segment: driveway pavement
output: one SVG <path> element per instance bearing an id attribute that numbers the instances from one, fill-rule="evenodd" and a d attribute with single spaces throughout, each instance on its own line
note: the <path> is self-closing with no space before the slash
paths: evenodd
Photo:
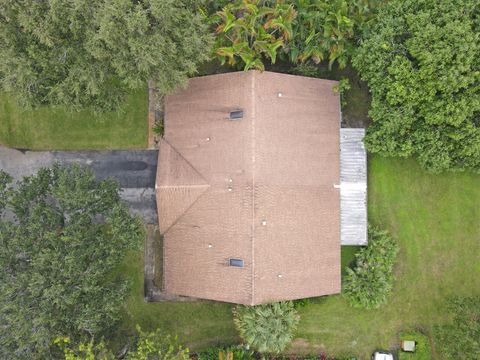
<path id="1" fill-rule="evenodd" d="M 48 167 L 57 162 L 64 164 L 79 164 L 90 168 L 95 174 L 98 179 L 113 178 L 118 182 L 122 190 L 121 196 L 129 205 L 132 212 L 141 216 L 145 223 L 157 224 L 157 215 L 155 195 L 155 180 L 158 154 L 158 150 L 124 150 L 102 151 L 26 151 L 13 149 L 0 146 L 0 168 L 7 172 L 16 180 L 20 179 L 24 176 L 34 174 L 40 167 Z"/>

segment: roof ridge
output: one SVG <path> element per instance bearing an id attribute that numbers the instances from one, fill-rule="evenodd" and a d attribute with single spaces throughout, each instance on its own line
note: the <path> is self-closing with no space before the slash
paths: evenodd
<path id="1" fill-rule="evenodd" d="M 252 225 L 251 248 L 251 254 L 252 258 L 251 263 L 251 305 L 255 304 L 255 162 L 256 158 L 255 147 L 256 144 L 255 139 L 255 133 L 256 103 L 256 86 L 255 82 L 256 78 L 256 71 L 252 71 L 251 82 L 251 107 L 252 129 L 252 137 L 251 141 L 252 151 Z"/>
<path id="2" fill-rule="evenodd" d="M 160 225 L 160 232 L 165 235 L 191 208 L 210 187 L 210 185 L 207 181 L 180 152 L 164 139 L 160 139 L 159 162 L 163 166 L 159 166 L 157 172 L 157 182 L 156 186 L 157 192 L 157 205 L 159 209 L 159 215 Z M 169 206 L 162 209 L 164 202 L 161 200 L 165 197 L 167 199 L 175 198 L 176 207 Z M 159 180 L 166 182 L 159 185 Z"/>
<path id="3" fill-rule="evenodd" d="M 161 148 L 162 147 L 162 143 L 168 146 L 169 149 L 173 150 L 174 153 L 180 158 L 181 158 L 181 161 L 188 165 L 189 168 L 197 175 L 197 179 L 194 180 L 200 180 L 202 182 L 198 184 L 183 184 L 185 185 L 175 184 L 170 185 L 164 184 L 165 185 L 156 186 L 157 188 L 164 187 L 178 187 L 182 186 L 201 185 L 206 185 L 210 186 L 209 182 L 205 179 L 205 177 L 195 168 L 191 162 L 184 157 L 180 151 L 175 148 L 172 144 L 163 138 L 161 138 L 160 141 L 159 147 Z M 162 155 L 162 152 L 160 150 L 159 155 L 159 159 Z M 171 163 L 167 163 L 168 165 Z"/>

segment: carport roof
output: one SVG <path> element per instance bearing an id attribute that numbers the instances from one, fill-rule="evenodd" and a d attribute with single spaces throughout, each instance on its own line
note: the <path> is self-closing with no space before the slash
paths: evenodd
<path id="1" fill-rule="evenodd" d="M 160 230 L 164 237 L 164 291 L 175 294 L 252 305 L 269 302 L 325 295 L 340 292 L 340 193 L 334 185 L 340 182 L 339 132 L 340 120 L 339 96 L 332 90 L 337 82 L 269 72 L 250 71 L 191 78 L 186 89 L 166 98 L 164 139 L 160 143 L 160 149 L 156 188 Z M 232 119 L 231 111 L 244 111 L 241 118 Z"/>

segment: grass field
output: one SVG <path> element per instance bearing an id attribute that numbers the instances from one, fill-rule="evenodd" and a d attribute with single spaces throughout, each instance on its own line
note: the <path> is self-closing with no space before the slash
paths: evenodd
<path id="1" fill-rule="evenodd" d="M 40 150 L 49 150 L 114 149 L 147 148 L 147 94 L 145 90 L 128 96 L 125 103 L 119 111 L 99 114 L 88 111 L 73 112 L 61 107 L 53 108 L 46 107 L 34 110 L 24 110 L 19 108 L 14 98 L 4 93 L 0 93 L 0 144 L 13 147 Z"/>
<path id="2" fill-rule="evenodd" d="M 480 185 L 480 176 L 469 174 L 430 175 L 421 170 L 414 160 L 394 160 L 374 156 L 369 158 L 369 218 L 371 222 L 389 230 L 398 241 L 401 248 L 396 269 L 396 283 L 388 304 L 379 310 L 362 310 L 350 308 L 341 296 L 332 296 L 313 301 L 301 310 L 301 320 L 296 339 L 289 351 L 293 353 L 318 353 L 323 351 L 329 354 L 344 355 L 353 354 L 365 360 L 375 348 L 388 349 L 398 347 L 398 333 L 418 328 L 430 333 L 433 325 L 447 319 L 448 315 L 444 312 L 443 301 L 446 297 L 458 294 L 463 295 L 480 294 L 480 263 L 477 258 L 480 251 Z M 180 340 L 195 350 L 216 344 L 228 344 L 237 341 L 231 317 L 231 306 L 223 304 L 202 303 L 192 304 L 146 304 L 143 300 L 143 284 L 140 254 L 132 254 L 125 265 L 124 273 L 136 275 L 132 279 L 134 283 L 132 294 L 126 306 L 126 313 L 123 325 L 125 331 L 131 331 L 136 323 L 147 329 L 159 327 L 170 333 L 179 335 Z M 343 254 L 345 259 L 351 258 L 354 252 L 348 250 Z"/>

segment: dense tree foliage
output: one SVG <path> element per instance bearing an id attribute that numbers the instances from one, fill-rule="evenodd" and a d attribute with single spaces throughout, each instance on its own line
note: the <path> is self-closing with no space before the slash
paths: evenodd
<path id="1" fill-rule="evenodd" d="M 480 4 L 474 0 L 394 0 L 388 2 L 378 15 L 376 24 L 366 37 L 354 60 L 354 66 L 360 71 L 362 78 L 368 82 L 372 94 L 371 117 L 374 123 L 369 127 L 366 142 L 368 150 L 392 156 L 416 156 L 424 168 L 437 172 L 448 170 L 480 169 Z"/>
<path id="2" fill-rule="evenodd" d="M 373 0 L 359 0 L 355 1 L 337 0 L 333 1 L 315 0 L 278 1 L 274 0 L 237 0 L 227 4 L 211 18 L 216 25 L 216 39 L 215 48 L 216 54 L 223 63 L 228 60 L 229 65 L 240 64 L 246 70 L 253 68 L 264 70 L 264 60 L 274 63 L 278 56 L 287 59 L 294 63 L 304 62 L 310 60 L 316 63 L 327 59 L 330 66 L 336 61 L 340 67 L 345 67 L 354 51 L 356 41 L 362 27 L 370 17 Z"/>
<path id="3" fill-rule="evenodd" d="M 3 89 L 18 94 L 19 100 L 27 105 L 50 104 L 63 104 L 77 108 L 92 106 L 102 110 L 116 108 L 128 89 L 146 88 L 146 80 L 154 80 L 161 91 L 168 93 L 186 81 L 188 75 L 194 73 L 199 63 L 208 58 L 210 52 L 211 38 L 203 18 L 196 10 L 196 2 L 189 0 L 151 0 L 133 1 L 129 0 L 73 1 L 20 1 L 0 0 L 0 79 Z"/>
<path id="4" fill-rule="evenodd" d="M 398 251 L 398 246 L 394 240 L 385 232 L 369 226 L 368 246 L 361 249 L 356 255 L 354 269 L 347 268 L 347 274 L 344 279 L 343 288 L 344 294 L 351 305 L 355 307 L 370 309 L 379 307 L 387 302 L 387 298 L 393 287 L 393 269 Z"/>
<path id="5" fill-rule="evenodd" d="M 275 63 L 278 51 L 285 46 L 286 42 L 292 37 L 292 22 L 296 15 L 293 5 L 280 2 L 273 3 L 271 7 L 258 0 L 251 0 L 247 1 L 237 0 L 227 5 L 215 14 L 212 21 L 217 22 L 215 51 L 222 63 L 235 64 L 240 60 L 245 70 L 252 68 L 264 70 L 263 58 L 269 59 L 271 63 Z"/>
<path id="6" fill-rule="evenodd" d="M 452 322 L 438 327 L 437 326 L 435 333 L 436 346 L 440 353 L 449 359 L 470 360 L 478 359 L 480 352 L 480 296 L 464 298 L 460 297 L 449 299 L 447 307 L 452 316 Z"/>
<path id="7" fill-rule="evenodd" d="M 250 346 L 257 351 L 261 353 L 280 353 L 289 345 L 293 338 L 297 325 L 299 321 L 299 317 L 291 301 L 254 306 L 237 306 L 234 310 L 234 321 L 241 338 Z"/>
<path id="8" fill-rule="evenodd" d="M 311 59 L 315 64 L 328 59 L 329 67 L 336 61 L 341 69 L 346 66 L 355 50 L 357 41 L 362 28 L 369 19 L 371 14 L 373 0 L 335 0 L 331 1 L 319 0 L 295 0 L 297 15 L 293 25 L 293 38 L 287 48 L 289 60 L 294 63 L 307 61 Z"/>
<path id="9" fill-rule="evenodd" d="M 67 335 L 77 339 L 103 335 L 115 325 L 128 290 L 126 282 L 112 275 L 112 271 L 123 259 L 127 250 L 139 247 L 143 236 L 143 228 L 138 219 L 131 217 L 127 208 L 120 199 L 118 185 L 112 181 L 97 182 L 90 171 L 76 167 L 65 167 L 55 166 L 51 169 L 43 169 L 33 176 L 25 177 L 15 188 L 0 186 L 0 198 L 5 205 L 0 220 L 0 321 L 0 358 L 48 358 L 52 340 L 60 335 Z M 0 179 L 5 179 L 6 175 L 0 175 Z"/>
<path id="10" fill-rule="evenodd" d="M 137 325 L 138 336 L 130 351 L 121 358 L 128 360 L 189 360 L 189 350 L 178 344 L 177 339 L 165 334 L 159 329 L 153 332 L 145 332 Z M 56 344 L 63 350 L 64 360 L 112 360 L 117 358 L 113 354 L 106 346 L 103 341 L 97 344 L 92 341 L 72 346 L 70 338 L 66 337 L 60 337 L 54 340 Z"/>

